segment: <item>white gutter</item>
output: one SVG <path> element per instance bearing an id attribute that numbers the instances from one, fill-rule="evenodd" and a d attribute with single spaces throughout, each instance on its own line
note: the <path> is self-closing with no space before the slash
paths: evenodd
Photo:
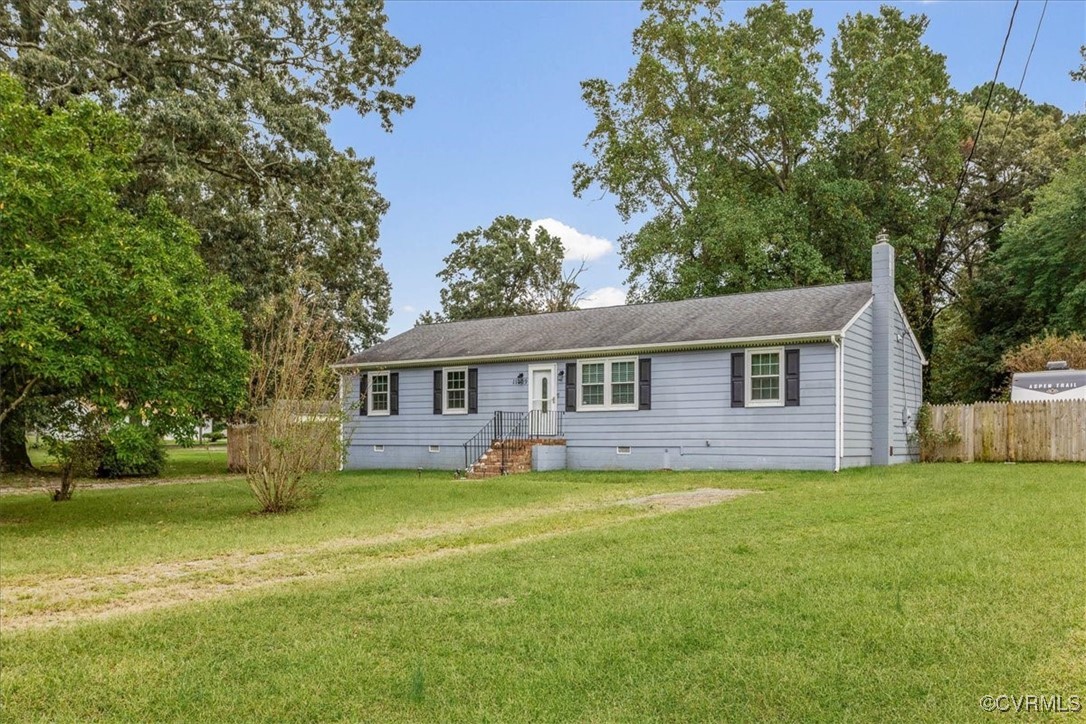
<path id="1" fill-rule="evenodd" d="M 665 343 L 534 351 L 514 354 L 504 353 L 487 355 L 348 363 L 331 364 L 331 369 L 374 369 L 441 366 L 448 364 L 466 364 L 478 362 L 513 361 L 556 359 L 575 357 L 596 357 L 635 353 L 649 353 L 705 349 L 743 347 L 771 342 L 782 342 L 805 343 L 825 341 L 842 334 L 842 330 L 829 330 L 802 334 L 788 334 Z"/>
<path id="2" fill-rule="evenodd" d="M 829 339 L 835 348 L 835 443 L 835 454 L 834 473 L 839 472 L 843 455 L 843 370 L 842 355 L 843 335 L 839 337 L 835 335 Z"/>
<path id="3" fill-rule="evenodd" d="M 345 457 L 347 453 L 347 446 L 345 440 L 345 412 L 343 407 L 344 397 L 344 378 L 340 374 L 338 389 L 339 432 L 339 438 L 340 444 L 338 470 L 342 472 L 345 467 Z"/>

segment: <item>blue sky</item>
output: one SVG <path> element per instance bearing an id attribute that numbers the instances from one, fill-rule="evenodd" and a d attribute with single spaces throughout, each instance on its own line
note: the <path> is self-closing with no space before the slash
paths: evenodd
<path id="1" fill-rule="evenodd" d="M 638 2 L 394 2 L 387 4 L 390 30 L 405 42 L 422 46 L 422 56 L 405 74 L 396 89 L 416 96 L 416 107 L 399 118 L 391 135 L 381 131 L 376 121 L 341 112 L 335 114 L 329 131 L 336 145 L 376 157 L 377 186 L 392 205 L 382 224 L 379 244 L 392 282 L 391 336 L 411 327 L 421 310 L 439 308 L 440 282 L 435 278 L 456 234 L 507 213 L 536 220 L 551 219 L 577 231 L 565 236 L 591 258 L 579 281 L 597 303 L 620 303 L 625 273 L 619 266 L 617 239 L 629 230 L 614 209 L 613 199 L 596 193 L 574 198 L 571 183 L 571 164 L 589 158 L 583 144 L 593 120 L 580 98 L 579 81 L 596 76 L 621 83 L 632 63 L 631 34 L 643 16 Z M 991 78 L 1014 2 L 928 2 L 890 2 L 931 19 L 925 42 L 945 56 L 954 87 L 965 91 Z M 1086 84 L 1071 82 L 1067 73 L 1080 64 L 1078 47 L 1086 43 L 1086 3 L 1070 0 L 1050 1 L 1023 90 L 1031 98 L 1080 113 L 1086 104 Z M 1016 87 L 1042 10 L 1042 2 L 1025 0 L 1020 5 L 999 79 Z M 813 7 L 815 23 L 826 31 L 826 49 L 840 19 L 859 10 L 878 12 L 876 2 L 791 2 L 792 8 Z M 728 18 L 739 19 L 749 2 L 732 2 L 725 5 Z"/>

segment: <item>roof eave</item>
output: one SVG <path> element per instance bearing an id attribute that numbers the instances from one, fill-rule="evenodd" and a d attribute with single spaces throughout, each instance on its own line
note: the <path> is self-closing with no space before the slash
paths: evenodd
<path id="1" fill-rule="evenodd" d="M 771 335 L 668 343 L 567 349 L 505 354 L 363 362 L 339 362 L 330 366 L 334 370 L 360 370 L 395 368 L 428 367 L 456 364 L 510 362 L 567 358 L 572 357 L 597 357 L 637 353 L 658 353 L 729 348 L 767 343 L 812 343 L 828 341 L 832 336 L 842 335 L 842 330 L 829 330 L 800 334 Z"/>

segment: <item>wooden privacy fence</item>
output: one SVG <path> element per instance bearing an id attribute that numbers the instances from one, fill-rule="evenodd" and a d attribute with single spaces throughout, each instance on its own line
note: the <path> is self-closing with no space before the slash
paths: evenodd
<path id="1" fill-rule="evenodd" d="M 951 405 L 927 406 L 929 418 L 921 437 L 921 454 L 924 461 L 946 460 L 966 462 L 979 461 L 1004 462 L 1049 461 L 1086 462 L 1086 400 L 1067 401 L 989 402 L 967 405 Z"/>
<path id="2" fill-rule="evenodd" d="M 256 424 L 240 424 L 228 426 L 227 434 L 227 464 L 229 472 L 247 472 L 247 460 L 260 460 L 263 456 L 264 451 L 262 447 L 267 444 L 260 432 L 260 427 Z M 316 462 L 313 471 L 333 471 L 339 469 L 339 451 L 333 446 L 329 446 L 322 460 Z M 304 425 L 308 423 L 300 422 L 295 424 Z"/>

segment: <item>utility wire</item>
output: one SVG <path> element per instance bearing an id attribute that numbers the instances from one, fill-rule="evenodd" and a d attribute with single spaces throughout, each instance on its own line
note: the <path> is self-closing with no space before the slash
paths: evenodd
<path id="1" fill-rule="evenodd" d="M 1013 26 L 1020 0 L 1016 0 L 1014 5 L 993 78 L 990 85 L 989 90 L 969 153 L 963 165 L 959 178 L 954 198 L 946 216 L 939 239 L 940 243 L 944 240 L 949 230 L 951 219 L 955 208 L 960 198 L 968 173 L 968 168 L 980 139 L 986 117 L 994 92 Z"/>
<path id="2" fill-rule="evenodd" d="M 1019 109 L 1021 99 L 1022 99 L 1021 93 L 1027 73 L 1036 45 L 1041 27 L 1047 8 L 1048 0 L 1045 0 L 1035 31 L 1032 42 L 1022 73 L 1017 89 L 1017 93 L 1012 104 L 1011 112 L 1001 138 L 996 154 L 997 158 L 1001 152 L 1010 129 Z"/>

